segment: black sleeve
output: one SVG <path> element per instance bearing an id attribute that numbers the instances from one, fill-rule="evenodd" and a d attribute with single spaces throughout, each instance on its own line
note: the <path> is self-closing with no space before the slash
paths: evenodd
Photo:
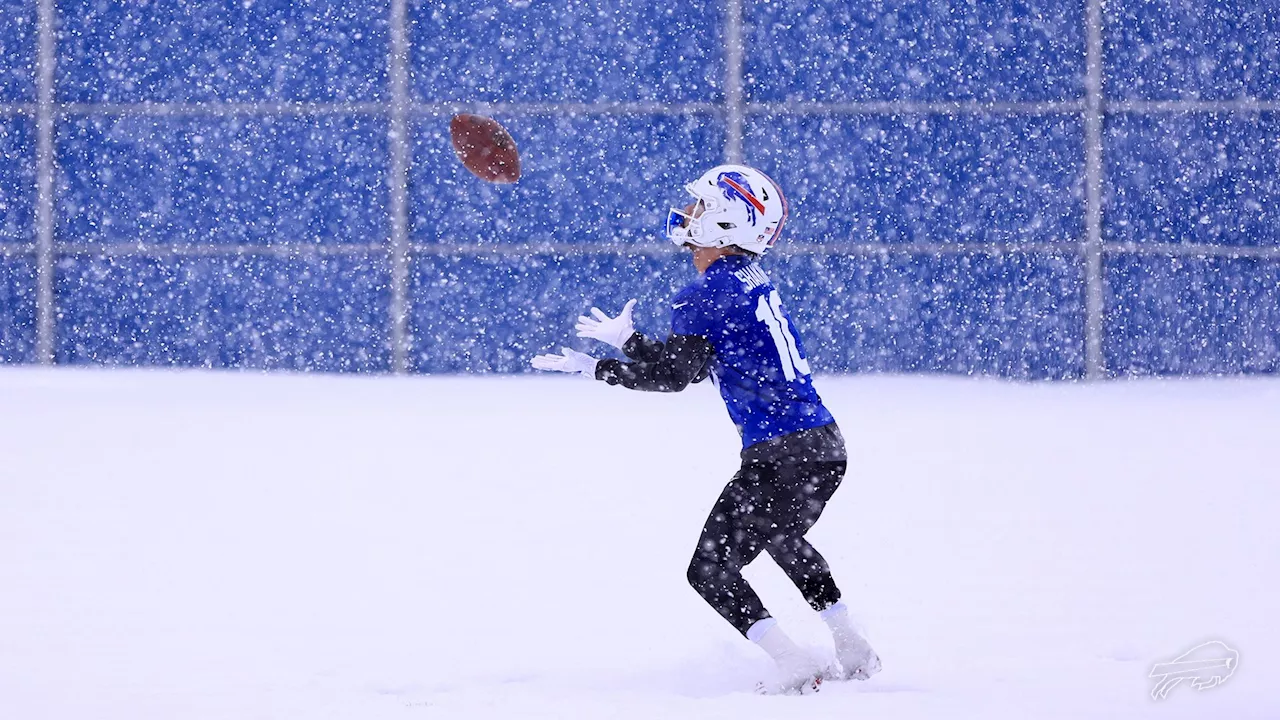
<path id="1" fill-rule="evenodd" d="M 655 339 L 651 340 L 638 332 L 634 332 L 630 338 L 625 342 L 621 350 L 630 360 L 650 363 L 658 361 L 662 356 L 664 349 L 664 343 Z"/>
<path id="2" fill-rule="evenodd" d="M 639 352 L 658 354 L 654 360 L 639 360 L 629 363 L 614 359 L 604 359 L 597 364 L 595 377 L 612 385 L 621 385 L 626 388 L 646 391 L 673 392 L 682 391 L 689 383 L 703 380 L 708 374 L 708 362 L 715 352 L 707 339 L 696 335 L 671 335 L 665 344 L 640 338 L 644 345 L 635 349 Z M 637 336 L 633 336 L 626 345 L 631 345 Z"/>

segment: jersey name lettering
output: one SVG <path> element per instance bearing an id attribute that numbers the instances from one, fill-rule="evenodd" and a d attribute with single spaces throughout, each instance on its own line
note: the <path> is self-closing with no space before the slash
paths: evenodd
<path id="1" fill-rule="evenodd" d="M 746 291 L 750 291 L 762 285 L 769 284 L 770 281 L 768 277 L 760 267 L 754 263 L 733 272 L 734 276 L 738 278 L 744 285 Z"/>

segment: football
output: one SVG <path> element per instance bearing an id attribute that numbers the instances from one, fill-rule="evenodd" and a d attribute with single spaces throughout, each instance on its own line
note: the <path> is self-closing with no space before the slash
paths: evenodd
<path id="1" fill-rule="evenodd" d="M 515 183 L 520 177 L 520 159 L 515 141 L 507 130 L 493 118 L 470 114 L 458 114 L 453 117 L 450 124 L 450 131 L 453 147 L 462 165 L 478 177 L 486 181 L 498 183 Z"/>

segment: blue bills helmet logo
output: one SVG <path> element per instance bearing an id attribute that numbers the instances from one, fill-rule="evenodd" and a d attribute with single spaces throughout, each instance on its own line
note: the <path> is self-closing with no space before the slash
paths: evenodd
<path id="1" fill-rule="evenodd" d="M 739 200 L 747 205 L 749 222 L 754 226 L 757 221 L 757 212 L 764 213 L 766 209 L 763 203 L 756 196 L 743 174 L 736 172 L 724 172 L 719 175 L 717 185 L 722 191 L 727 200 Z"/>

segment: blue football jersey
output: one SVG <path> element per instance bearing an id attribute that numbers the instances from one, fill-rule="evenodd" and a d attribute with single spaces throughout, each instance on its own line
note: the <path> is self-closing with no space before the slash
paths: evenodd
<path id="1" fill-rule="evenodd" d="M 698 280 L 678 293 L 673 301 L 672 333 L 705 337 L 714 349 L 710 370 L 730 415 L 741 434 L 744 448 L 771 438 L 828 424 L 834 421 L 813 386 L 808 361 L 798 334 L 782 307 L 780 297 L 767 275 L 755 261 L 743 255 L 728 255 L 716 260 Z"/>

